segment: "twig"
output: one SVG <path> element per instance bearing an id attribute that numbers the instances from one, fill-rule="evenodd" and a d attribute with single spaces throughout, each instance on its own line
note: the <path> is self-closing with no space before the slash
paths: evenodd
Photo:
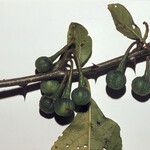
<path id="1" fill-rule="evenodd" d="M 7 87 L 19 85 L 20 86 L 25 86 L 30 83 L 42 81 L 42 80 L 53 79 L 61 80 L 65 74 L 66 73 L 65 71 L 57 70 L 58 71 L 49 72 L 51 73 L 41 74 L 34 75 L 18 78 L 4 80 L 0 80 L 0 87 Z M 115 58 L 99 64 L 84 68 L 83 67 L 83 72 L 84 76 L 88 78 L 89 79 L 96 79 L 100 76 L 106 74 L 109 70 L 114 68 L 118 65 L 121 60 L 122 56 Z M 136 50 L 132 53 L 130 53 L 128 61 L 131 65 L 132 60 L 135 60 L 135 58 L 137 62 L 145 61 L 146 60 L 146 56 L 150 56 L 150 46 L 148 49 L 144 48 L 141 50 L 136 51 Z M 76 82 L 78 79 L 78 72 L 77 70 L 73 70 L 73 82 Z"/>

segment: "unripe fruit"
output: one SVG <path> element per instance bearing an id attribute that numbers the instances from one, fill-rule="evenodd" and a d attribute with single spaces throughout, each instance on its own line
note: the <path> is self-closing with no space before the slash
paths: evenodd
<path id="1" fill-rule="evenodd" d="M 133 46 L 138 43 L 134 42 L 128 47 L 128 48 L 125 53 L 120 62 L 118 66 L 115 70 L 111 70 L 111 71 L 107 73 L 106 78 L 107 87 L 108 87 L 113 90 L 123 90 L 121 89 L 125 88 L 126 80 L 125 72 L 126 68 L 126 66 L 128 58 L 130 51 L 133 47 Z"/>
<path id="2" fill-rule="evenodd" d="M 54 80 L 49 80 L 45 81 L 42 81 L 40 85 L 41 92 L 46 95 L 51 95 L 55 93 L 56 93 L 56 92 L 58 89 L 60 85 L 60 83 L 58 81 Z"/>
<path id="3" fill-rule="evenodd" d="M 119 90 L 125 87 L 126 82 L 126 78 L 124 74 L 122 72 L 115 70 L 113 70 L 109 72 L 108 73 L 106 77 L 106 82 L 108 87 L 114 90 Z"/>
<path id="4" fill-rule="evenodd" d="M 35 66 L 36 68 L 39 73 L 45 73 L 51 70 L 53 66 L 53 62 L 51 61 L 50 60 L 48 57 L 44 56 L 40 57 L 35 61 Z"/>
<path id="5" fill-rule="evenodd" d="M 56 114 L 60 116 L 65 117 L 70 116 L 74 111 L 74 104 L 72 100 L 68 99 L 61 99 L 57 100 L 54 104 L 54 109 Z"/>
<path id="6" fill-rule="evenodd" d="M 52 114 L 54 111 L 54 106 L 53 99 L 50 98 L 46 96 L 42 96 L 40 100 L 39 106 L 41 111 L 42 111 L 47 114 Z"/>
<path id="7" fill-rule="evenodd" d="M 71 95 L 73 102 L 77 105 L 81 106 L 85 105 L 89 103 L 91 98 L 91 95 L 88 89 L 83 87 L 79 87 L 73 90 Z"/>
<path id="8" fill-rule="evenodd" d="M 150 92 L 150 86 L 149 81 L 148 81 L 143 77 L 136 77 L 132 82 L 132 89 L 134 93 L 141 96 L 145 96 L 149 94 Z"/>

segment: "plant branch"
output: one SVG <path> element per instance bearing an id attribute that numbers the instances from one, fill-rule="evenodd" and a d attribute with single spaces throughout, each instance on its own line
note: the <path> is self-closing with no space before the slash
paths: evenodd
<path id="1" fill-rule="evenodd" d="M 53 79 L 62 80 L 62 79 L 66 73 L 65 71 L 59 70 L 55 70 L 57 71 L 49 72 L 51 73 L 33 75 L 19 78 L 10 79 L 4 80 L 6 79 L 0 80 L 0 87 L 7 87 L 19 85 L 19 86 L 24 87 L 30 83 L 42 81 L 42 80 Z M 116 67 L 118 67 L 117 66 L 121 60 L 123 56 L 121 56 L 116 58 L 115 58 L 99 64 L 84 68 L 83 68 L 82 72 L 83 71 L 84 76 L 88 78 L 89 79 L 96 79 L 100 76 L 105 74 L 110 70 Z M 136 63 L 143 61 L 145 61 L 147 56 L 150 56 L 150 47 L 146 48 L 141 49 L 143 50 L 137 50 L 139 51 L 134 50 L 133 52 L 129 54 L 128 61 L 128 65 L 132 66 L 131 65 L 133 61 L 136 60 Z M 78 79 L 78 74 L 79 76 L 77 69 L 73 70 L 73 82 L 76 82 Z"/>

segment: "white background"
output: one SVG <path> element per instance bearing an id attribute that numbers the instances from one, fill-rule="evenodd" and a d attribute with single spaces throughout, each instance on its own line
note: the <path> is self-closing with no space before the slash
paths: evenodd
<path id="1" fill-rule="evenodd" d="M 112 18 L 107 8 L 107 4 L 114 2 L 118 2 L 126 6 L 131 13 L 136 23 L 144 33 L 144 27 L 141 22 L 146 21 L 150 23 L 150 1 L 146 0 L 141 1 L 135 0 L 118 1 L 98 0 L 45 0 L 43 1 L 39 0 L 15 1 L 1 0 L 0 3 L 0 79 L 4 79 L 29 75 L 34 74 L 34 62 L 39 56 L 46 55 L 48 56 L 53 54 L 66 44 L 66 38 L 68 27 L 71 22 L 78 22 L 85 26 L 93 40 L 93 54 L 86 67 L 94 63 L 99 63 L 105 61 L 123 54 L 132 41 L 116 31 Z M 40 90 L 28 94 L 25 102 L 23 96 L 18 96 L 0 100 L 0 149 L 7 150 L 46 150 L 50 149 L 53 143 L 66 127 L 58 125 L 53 119 L 49 120 L 42 118 L 39 114 L 39 110 L 38 106 L 40 97 Z M 135 75 L 133 70 L 128 67 L 126 71 L 127 79 L 127 91 L 123 97 L 117 100 L 115 100 L 107 96 L 105 89 L 105 76 L 100 76 L 96 84 L 95 84 L 93 80 L 90 81 L 92 90 L 92 96 L 106 116 L 117 122 L 121 128 L 121 135 L 123 142 L 123 150 L 146 150 L 150 149 L 150 121 L 149 117 L 150 113 L 150 101 L 143 103 L 136 101 L 131 94 L 131 83 L 134 77 L 137 75 L 143 75 L 145 66 L 145 63 L 141 63 L 136 66 L 137 74 Z M 1 91 L 6 88 L 2 88 Z"/>

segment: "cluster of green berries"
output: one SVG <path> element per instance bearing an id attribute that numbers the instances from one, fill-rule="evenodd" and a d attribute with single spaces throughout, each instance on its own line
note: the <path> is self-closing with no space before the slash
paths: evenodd
<path id="1" fill-rule="evenodd" d="M 91 98 L 91 94 L 89 90 L 85 87 L 79 84 L 79 86 L 71 92 L 72 81 L 73 63 L 72 59 L 71 57 L 69 61 L 72 61 L 72 64 L 69 71 L 67 69 L 66 74 L 66 75 L 62 81 L 54 80 L 49 80 L 41 81 L 40 85 L 40 89 L 42 94 L 39 104 L 40 111 L 44 112 L 46 114 L 55 114 L 62 117 L 66 117 L 71 116 L 74 112 L 76 107 L 80 106 L 81 107 L 86 105 L 90 103 Z M 53 70 L 54 67 L 52 59 L 49 58 L 44 56 L 45 57 L 40 57 L 36 60 L 35 65 L 36 69 L 38 72 L 39 73 L 48 73 L 48 72 Z M 83 78 L 78 79 L 81 80 L 83 80 Z"/>
<path id="2" fill-rule="evenodd" d="M 124 88 L 125 88 L 126 82 L 125 69 L 127 61 L 128 56 L 129 54 L 129 50 L 127 50 L 125 54 L 122 59 L 122 60 L 119 65 L 115 70 L 111 70 L 111 71 L 107 73 L 106 78 L 106 83 L 109 88 L 113 90 L 118 91 Z M 137 95 L 142 96 L 146 96 L 150 94 L 150 62 L 149 57 L 147 57 L 145 73 L 143 76 L 137 77 L 132 81 L 132 91 Z"/>
<path id="3" fill-rule="evenodd" d="M 87 105 L 90 101 L 91 97 L 91 95 L 88 89 L 83 87 L 79 87 L 73 90 L 71 94 L 71 99 L 69 98 L 58 97 L 54 95 L 56 94 L 59 89 L 60 84 L 58 81 L 54 80 L 50 80 L 46 81 L 42 81 L 40 87 L 40 89 L 43 94 L 43 95 L 40 100 L 39 106 L 41 111 L 42 111 L 47 114 L 51 114 L 55 112 L 58 115 L 64 117 L 66 117 L 72 114 L 75 109 L 75 106 L 83 106 Z"/>
<path id="4" fill-rule="evenodd" d="M 62 50 L 50 57 L 43 56 L 38 58 L 35 63 L 35 66 L 38 73 L 48 73 L 49 71 L 53 71 L 53 69 L 57 69 L 54 64 L 58 64 L 53 62 L 60 56 L 61 56 L 59 60 L 64 59 L 71 62 L 70 69 L 68 72 L 66 63 L 64 66 L 66 71 L 66 74 L 61 82 L 57 80 L 50 80 L 42 81 L 40 85 L 40 89 L 42 94 L 42 96 L 39 103 L 40 110 L 46 114 L 57 114 L 58 116 L 65 117 L 71 116 L 74 112 L 77 105 L 81 107 L 90 104 L 91 97 L 91 93 L 85 85 L 85 77 L 83 76 L 82 69 L 79 58 L 76 56 L 78 56 L 75 52 L 71 53 L 74 57 L 72 58 L 73 57 L 66 58 L 62 57 L 66 51 Z M 124 88 L 125 88 L 126 82 L 125 69 L 126 71 L 126 65 L 130 49 L 128 49 L 122 59 L 118 66 L 115 70 L 111 70 L 106 76 L 106 82 L 108 87 L 113 90 L 118 91 Z M 132 83 L 132 91 L 136 94 L 140 96 L 145 96 L 149 94 L 150 94 L 150 62 L 149 57 L 147 57 L 145 73 L 143 76 L 135 78 Z M 73 58 L 79 73 L 79 86 L 71 92 L 72 82 L 73 62 L 72 60 Z"/>

